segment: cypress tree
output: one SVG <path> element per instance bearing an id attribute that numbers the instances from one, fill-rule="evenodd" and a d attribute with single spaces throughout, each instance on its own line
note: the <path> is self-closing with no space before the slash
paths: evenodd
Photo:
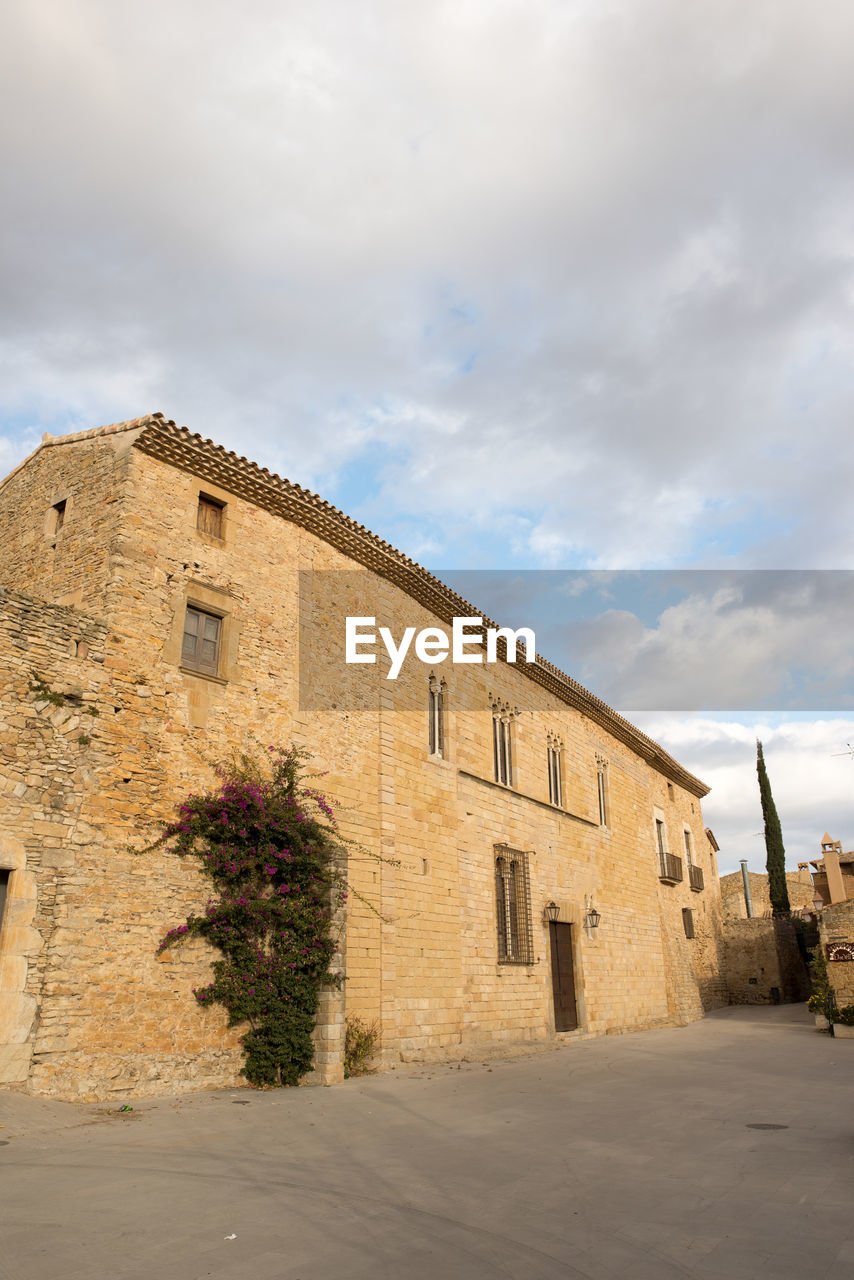
<path id="1" fill-rule="evenodd" d="M 766 868 L 769 879 L 769 892 L 773 916 L 780 916 L 790 912 L 790 906 L 785 871 L 785 853 L 780 823 L 773 797 L 764 760 L 762 742 L 757 740 L 757 769 L 764 825 L 764 831 L 766 850 Z"/>

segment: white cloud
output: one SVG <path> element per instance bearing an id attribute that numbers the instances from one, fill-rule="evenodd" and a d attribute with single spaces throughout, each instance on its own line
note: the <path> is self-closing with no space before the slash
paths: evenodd
<path id="1" fill-rule="evenodd" d="M 815 721 L 782 718 L 684 718 L 666 714 L 637 717 L 638 725 L 712 788 L 702 805 L 704 820 L 713 830 L 721 848 L 719 863 L 721 874 L 738 870 L 740 859 L 747 859 L 752 871 L 765 871 L 765 858 L 762 816 L 755 765 L 757 737 L 762 741 L 772 791 L 781 822 L 788 870 L 796 870 L 797 863 L 819 856 L 819 846 L 825 829 L 842 841 L 845 848 L 854 848 L 854 756 L 846 754 L 847 743 L 854 743 L 854 718 L 832 717 Z"/>
<path id="2" fill-rule="evenodd" d="M 249 0 L 238 8 L 228 0 L 12 0 L 5 6 L 0 71 L 13 110 L 0 119 L 4 229 L 0 258 L 0 417 L 4 468 L 29 451 L 41 430 L 73 430 L 157 409 L 303 483 L 335 487 L 358 469 L 360 517 L 434 563 L 490 562 L 611 569 L 644 565 L 845 566 L 851 564 L 852 266 L 850 124 L 854 111 L 854 7 L 832 3 L 817 13 L 794 0 L 685 4 L 683 0 L 443 0 L 421 5 L 389 0 Z M 697 663 L 745 695 L 772 688 L 807 643 L 832 682 L 845 678 L 850 611 L 825 601 L 837 631 L 811 637 L 807 610 L 796 602 L 694 598 L 648 625 L 614 612 L 596 635 L 624 696 L 695 698 Z M 797 721 L 789 744 L 780 725 L 765 744 L 785 826 L 805 845 L 835 823 L 843 840 L 842 772 L 825 765 L 829 738 L 810 741 Z M 683 743 L 669 719 L 676 755 L 708 762 L 716 780 L 707 816 L 742 857 L 757 823 L 748 783 L 753 729 L 695 727 Z"/>
<path id="3" fill-rule="evenodd" d="M 608 701 L 624 707 L 690 709 L 761 707 L 818 709 L 854 707 L 854 658 L 850 638 L 850 622 L 854 608 L 854 575 L 847 573 L 759 573 L 685 575 L 687 594 L 661 612 L 653 625 L 645 625 L 631 609 L 615 607 L 565 630 L 575 673 Z M 653 575 L 653 581 L 668 582 L 667 575 Z"/>
<path id="4" fill-rule="evenodd" d="M 852 405 L 850 155 L 852 9 L 834 4 L 819 20 L 795 2 L 685 6 L 677 0 L 571 5 L 554 0 L 402 5 L 384 0 L 233 4 L 80 0 L 36 4 L 8 5 L 1 70 L 16 111 L 1 122 L 7 231 L 0 278 L 5 297 L 6 413 L 86 426 L 156 408 L 301 480 L 335 483 L 350 461 L 378 461 L 377 520 L 413 517 L 451 562 L 465 559 L 467 522 L 446 520 L 469 498 L 473 533 L 512 512 L 523 521 L 505 547 L 530 563 L 583 563 L 606 567 L 721 562 L 822 565 L 848 563 L 853 548 L 844 465 Z M 384 475 L 380 459 L 390 446 L 398 460 Z"/>

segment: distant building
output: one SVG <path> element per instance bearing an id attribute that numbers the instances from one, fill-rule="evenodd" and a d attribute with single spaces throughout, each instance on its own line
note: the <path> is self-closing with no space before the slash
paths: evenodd
<path id="1" fill-rule="evenodd" d="M 770 899 L 768 874 L 747 872 L 752 912 L 752 917 L 748 912 L 743 875 L 740 871 L 721 877 L 722 908 L 724 917 L 725 973 L 729 1004 L 761 1004 L 802 1001 L 809 995 L 809 982 L 795 927 L 789 919 L 774 918 Z M 813 912 L 813 887 L 799 873 L 787 872 L 786 879 L 791 911 L 802 915 Z"/>
<path id="2" fill-rule="evenodd" d="M 748 919 L 742 872 L 738 871 L 721 877 L 722 910 L 725 920 Z M 773 913 L 770 898 L 768 874 L 763 873 L 747 872 L 754 918 L 770 918 Z M 814 888 L 808 878 L 805 884 L 800 872 L 786 872 L 786 880 L 791 910 L 813 909 Z"/>
<path id="3" fill-rule="evenodd" d="M 820 858 L 798 864 L 800 873 L 810 876 L 809 866 L 812 866 L 811 881 L 813 895 L 821 898 L 822 906 L 854 899 L 854 851 L 843 853 L 841 841 L 835 840 L 826 832 L 822 837 Z"/>

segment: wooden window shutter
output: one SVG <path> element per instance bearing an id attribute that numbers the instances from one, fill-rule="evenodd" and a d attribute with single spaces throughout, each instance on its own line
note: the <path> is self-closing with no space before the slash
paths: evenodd
<path id="1" fill-rule="evenodd" d="M 216 675 L 219 667 L 220 645 L 222 619 L 189 606 L 186 611 L 181 659 L 182 664 L 204 673 Z"/>
<path id="2" fill-rule="evenodd" d="M 224 505 L 200 494 L 198 505 L 197 527 L 199 531 L 213 537 L 222 538 L 223 534 L 223 519 Z"/>

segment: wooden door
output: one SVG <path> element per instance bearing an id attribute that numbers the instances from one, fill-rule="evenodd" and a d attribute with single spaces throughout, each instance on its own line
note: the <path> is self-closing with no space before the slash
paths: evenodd
<path id="1" fill-rule="evenodd" d="M 550 939 L 555 1021 L 555 1030 L 558 1032 L 575 1030 L 578 1026 L 575 991 L 572 946 L 572 926 L 566 923 L 550 922 Z"/>

